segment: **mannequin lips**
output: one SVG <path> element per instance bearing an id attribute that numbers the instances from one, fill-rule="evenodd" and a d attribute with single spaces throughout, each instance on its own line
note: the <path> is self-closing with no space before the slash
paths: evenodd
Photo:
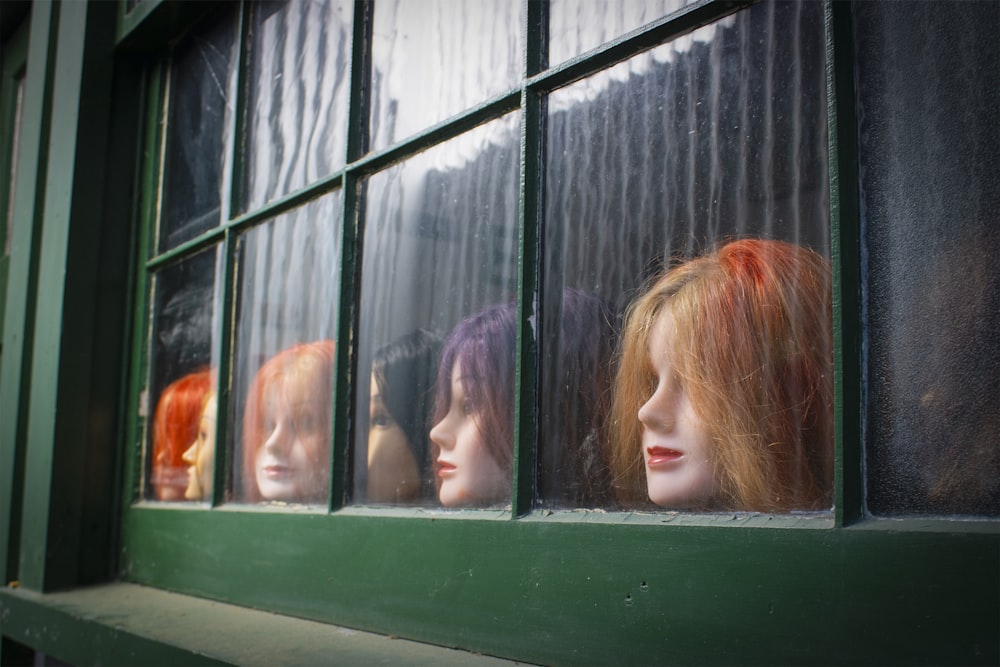
<path id="1" fill-rule="evenodd" d="M 647 467 L 653 467 L 665 465 L 676 462 L 683 457 L 683 452 L 670 448 L 658 446 L 651 446 L 646 448 L 647 457 L 646 462 Z"/>
<path id="2" fill-rule="evenodd" d="M 287 465 L 275 463 L 270 463 L 261 467 L 262 472 L 269 478 L 274 479 L 283 477 L 289 475 L 291 472 L 291 468 Z"/>
<path id="3" fill-rule="evenodd" d="M 452 475 L 457 469 L 455 465 L 438 459 L 435 464 L 437 468 L 436 473 L 439 477 L 447 477 Z"/>

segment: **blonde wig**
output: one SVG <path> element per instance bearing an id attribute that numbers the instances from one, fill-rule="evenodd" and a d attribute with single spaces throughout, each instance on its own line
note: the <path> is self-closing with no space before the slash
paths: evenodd
<path id="1" fill-rule="evenodd" d="M 785 242 L 748 239 L 730 242 L 713 253 L 680 264 L 658 279 L 629 309 L 620 348 L 611 423 L 612 465 L 618 499 L 627 506 L 647 502 L 638 409 L 650 398 L 657 383 L 649 359 L 649 337 L 665 307 L 669 306 L 675 329 L 670 360 L 696 414 L 712 437 L 719 495 L 712 504 L 713 509 L 775 512 L 829 507 L 832 501 L 832 354 L 830 269 L 826 260 L 813 251 Z"/>

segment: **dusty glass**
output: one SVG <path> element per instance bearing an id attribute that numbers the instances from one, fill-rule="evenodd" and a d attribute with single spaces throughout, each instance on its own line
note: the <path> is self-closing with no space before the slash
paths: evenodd
<path id="1" fill-rule="evenodd" d="M 195 463 L 185 460 L 185 453 L 196 440 L 205 403 L 215 386 L 214 370 L 217 366 L 220 299 L 221 250 L 217 245 L 158 270 L 154 275 L 153 317 L 150 352 L 150 373 L 145 410 L 148 438 L 145 497 L 166 501 L 189 500 L 208 500 L 207 495 L 195 489 L 197 473 L 192 468 Z"/>
<path id="2" fill-rule="evenodd" d="M 329 487 L 334 343 L 338 299 L 340 218 L 338 190 L 244 232 L 239 239 L 237 261 L 235 343 L 229 411 L 231 498 L 241 502 L 268 502 L 325 505 Z"/>
<path id="3" fill-rule="evenodd" d="M 549 4 L 549 24 L 548 61 L 550 65 L 555 66 L 573 57 L 584 53 L 631 31 L 680 9 L 693 0 L 551 0 Z"/>
<path id="4" fill-rule="evenodd" d="M 512 115 L 487 124 L 372 176 L 364 185 L 364 227 L 358 356 L 354 492 L 355 502 L 407 504 L 436 502 L 442 489 L 449 506 L 501 505 L 509 501 L 512 447 L 514 351 L 504 326 L 511 324 L 516 285 L 519 136 L 517 117 Z M 492 438 L 493 451 L 474 441 L 469 449 L 455 447 L 453 433 L 445 446 L 449 453 L 442 455 L 428 437 L 434 421 L 435 385 L 442 349 L 448 349 L 447 337 L 457 324 L 490 308 L 501 308 L 490 358 L 499 369 L 497 377 L 474 377 L 471 365 L 466 376 L 469 413 Z M 491 407 L 471 405 L 485 381 L 500 401 Z M 451 461 L 445 473 L 434 462 L 440 458 Z M 468 483 L 461 494 L 449 495 L 449 489 Z M 451 368 L 442 375 L 451 389 Z M 474 420 L 465 434 L 475 439 Z M 469 455 L 460 464 L 455 449 Z"/>
<path id="5" fill-rule="evenodd" d="M 1000 208 L 1000 40 L 1000 5 L 988 2 L 954 4 L 947 2 L 856 3 L 858 96 L 861 139 L 861 179 L 867 338 L 867 399 L 866 420 L 867 500 L 870 511 L 880 515 L 935 514 L 1000 515 L 1000 337 L 1000 271 L 995 260 L 1000 252 L 997 212 Z"/>
<path id="6" fill-rule="evenodd" d="M 640 421 L 639 409 L 659 384 L 653 327 L 663 318 L 649 318 L 647 330 L 618 333 L 625 308 L 650 293 L 650 282 L 686 259 L 709 254 L 733 238 L 777 240 L 779 245 L 745 246 L 753 260 L 774 263 L 788 253 L 797 267 L 778 277 L 774 290 L 800 282 L 817 283 L 807 308 L 794 308 L 785 317 L 801 321 L 788 335 L 786 347 L 807 346 L 816 356 L 815 382 L 826 383 L 830 375 L 829 211 L 823 9 L 819 3 L 762 3 L 674 40 L 549 95 L 545 174 L 538 494 L 542 505 L 560 507 L 623 505 L 655 508 L 647 488 L 657 473 L 646 461 L 654 450 L 665 473 L 687 470 L 679 455 L 687 450 L 689 463 L 697 457 L 685 444 L 656 445 L 653 424 Z M 656 504 L 670 509 L 761 509 L 770 511 L 829 508 L 832 489 L 832 403 L 817 405 L 825 425 L 814 434 L 798 422 L 773 426 L 790 431 L 787 457 L 800 467 L 786 476 L 808 478 L 808 494 L 792 479 L 782 490 L 765 488 L 763 477 L 783 474 L 780 462 L 769 461 L 769 469 L 752 472 L 757 492 L 752 500 L 734 491 L 751 472 L 729 470 L 711 444 L 699 456 L 716 467 L 704 480 L 712 492 L 698 499 L 663 495 Z M 795 396 L 735 394 L 721 387 L 713 400 L 695 397 L 711 381 L 719 385 L 739 367 L 735 361 L 714 377 L 688 378 L 684 386 L 702 427 L 719 418 L 738 431 L 731 414 L 741 410 L 743 423 L 755 421 L 748 401 L 782 400 L 773 410 L 797 411 Z M 729 333 L 722 322 L 715 352 L 693 340 L 684 353 L 690 357 L 722 352 L 758 313 L 735 310 Z M 618 336 L 640 350 L 636 367 L 614 380 L 608 357 L 609 342 Z M 761 346 L 743 361 L 752 377 L 782 373 L 781 360 Z M 701 430 L 716 444 L 737 437 L 710 426 Z M 626 436 L 611 427 L 609 414 L 619 414 L 616 424 L 633 428 Z M 813 345 L 801 333 L 811 326 L 823 334 Z M 735 282 L 721 281 L 716 294 L 734 289 Z M 679 342 L 663 352 L 668 358 L 680 355 Z M 770 461 L 764 444 L 754 441 L 762 460 Z M 755 422 L 739 427 L 766 433 Z M 674 329 L 682 326 L 680 314 L 674 313 Z M 706 293 L 699 304 L 717 297 Z"/>
<path id="7" fill-rule="evenodd" d="M 223 17 L 188 36 L 173 52 L 170 64 L 161 208 L 158 237 L 161 252 L 185 242 L 218 225 L 227 210 L 228 185 L 225 173 L 227 138 L 231 136 L 235 103 L 235 64 L 238 48 L 236 11 L 229 11 Z"/>
<path id="8" fill-rule="evenodd" d="M 280 2 L 261 2 L 252 4 L 248 50 L 245 175 L 243 185 L 243 211 L 249 210 L 331 174 L 345 164 L 346 127 L 352 4 L 344 0 L 284 0 Z"/>
<path id="9" fill-rule="evenodd" d="M 385 0 L 375 4 L 373 21 L 371 78 L 372 98 L 370 133 L 372 149 L 381 149 L 515 86 L 520 79 L 523 46 L 522 27 L 523 3 L 504 0 L 422 0 L 415 2 L 404 0 Z"/>

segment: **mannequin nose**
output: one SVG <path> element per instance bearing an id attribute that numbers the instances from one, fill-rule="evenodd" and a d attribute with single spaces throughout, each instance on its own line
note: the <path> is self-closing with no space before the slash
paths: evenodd
<path id="1" fill-rule="evenodd" d="M 197 441 L 196 441 L 190 445 L 189 448 L 184 451 L 182 455 L 182 460 L 186 463 L 190 465 L 194 465 L 196 461 L 197 453 Z"/>
<path id="2" fill-rule="evenodd" d="M 263 446 L 265 450 L 272 452 L 282 451 L 286 448 L 291 436 L 291 429 L 286 425 L 282 423 L 278 423 L 268 435 Z"/>
<path id="3" fill-rule="evenodd" d="M 447 425 L 447 416 L 433 427 L 430 432 L 430 440 L 442 449 L 451 449 L 454 442 L 453 435 Z"/>
<path id="4" fill-rule="evenodd" d="M 676 397 L 674 392 L 660 385 L 653 394 L 639 409 L 637 414 L 638 420 L 646 429 L 657 432 L 668 432 L 673 429 L 676 421 L 675 411 L 676 403 Z"/>

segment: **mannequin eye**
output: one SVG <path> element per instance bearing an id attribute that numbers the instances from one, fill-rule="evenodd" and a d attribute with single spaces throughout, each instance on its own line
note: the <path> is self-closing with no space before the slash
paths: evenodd
<path id="1" fill-rule="evenodd" d="M 390 415 L 383 411 L 379 411 L 371 416 L 371 424 L 376 427 L 383 428 L 391 427 L 394 423 L 394 421 Z"/>

